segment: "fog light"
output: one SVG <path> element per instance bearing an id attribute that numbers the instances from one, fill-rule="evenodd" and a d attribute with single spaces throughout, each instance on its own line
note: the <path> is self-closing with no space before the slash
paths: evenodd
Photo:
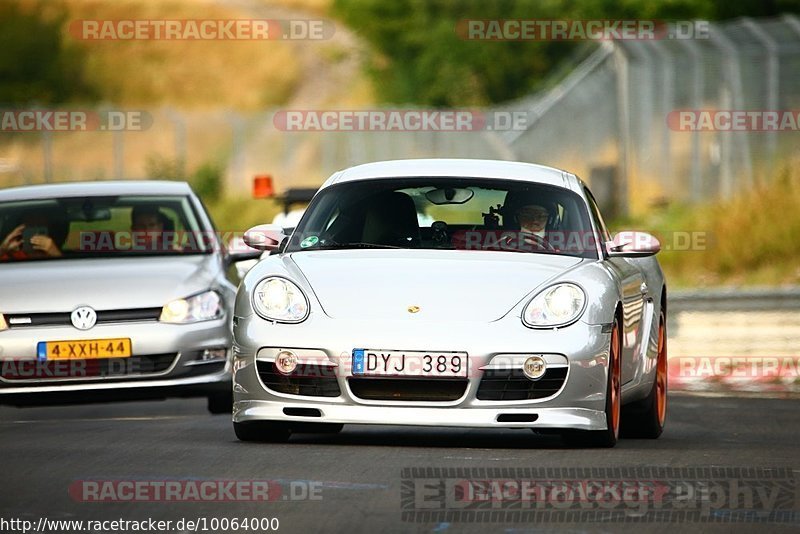
<path id="1" fill-rule="evenodd" d="M 536 380 L 540 379 L 546 372 L 546 362 L 541 356 L 531 356 L 524 361 L 523 368 L 523 372 L 528 379 Z"/>
<path id="2" fill-rule="evenodd" d="M 205 349 L 201 355 L 200 360 L 205 362 L 208 361 L 220 360 L 224 360 L 227 352 L 225 348 L 217 348 L 213 349 Z"/>
<path id="3" fill-rule="evenodd" d="M 296 369 L 298 361 L 297 357 L 292 351 L 282 351 L 278 353 L 275 362 L 275 366 L 277 370 L 283 374 L 290 374 Z"/>

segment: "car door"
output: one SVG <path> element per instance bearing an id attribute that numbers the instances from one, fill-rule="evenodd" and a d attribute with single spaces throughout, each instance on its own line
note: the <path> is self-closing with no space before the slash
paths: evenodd
<path id="1" fill-rule="evenodd" d="M 612 258 L 605 257 L 604 263 L 619 281 L 622 294 L 623 320 L 622 329 L 623 348 L 622 361 L 622 383 L 624 384 L 634 379 L 641 357 L 640 344 L 642 340 L 642 324 L 645 296 L 647 289 L 642 271 L 633 261 L 627 258 L 616 257 Z M 593 221 L 606 241 L 611 239 L 598 207 L 590 191 L 584 187 Z"/>

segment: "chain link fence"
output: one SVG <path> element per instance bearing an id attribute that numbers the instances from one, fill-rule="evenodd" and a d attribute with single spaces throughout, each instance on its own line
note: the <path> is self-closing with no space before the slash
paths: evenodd
<path id="1" fill-rule="evenodd" d="M 281 110 L 246 113 L 227 111 L 179 111 L 167 108 L 149 110 L 115 109 L 110 112 L 144 117 L 142 129 L 125 127 L 115 131 L 96 129 L 89 131 L 29 131 L 0 134 L 0 187 L 56 181 L 155 178 L 152 171 L 168 168 L 172 177 L 190 177 L 193 170 L 211 162 L 225 169 L 225 189 L 230 194 L 248 194 L 254 174 L 272 174 L 278 188 L 318 186 L 330 174 L 345 167 L 370 161 L 419 157 L 454 157 L 510 159 L 514 157 L 502 139 L 492 131 L 286 131 L 276 128 L 274 118 Z M 94 110 L 101 118 L 106 110 Z M 376 109 L 371 111 L 383 114 L 386 110 Z M 408 108 L 400 113 L 414 112 Z"/>
<path id="2" fill-rule="evenodd" d="M 514 159 L 565 168 L 587 179 L 606 208 L 619 212 L 647 209 L 655 203 L 677 200 L 693 202 L 731 195 L 738 189 L 772 178 L 783 167 L 799 161 L 799 131 L 680 131 L 670 126 L 669 116 L 682 110 L 800 110 L 800 18 L 788 15 L 778 19 L 742 19 L 708 26 L 707 38 L 601 42 L 551 89 L 488 111 L 524 111 L 528 119 L 526 128 L 502 131 L 283 131 L 274 125 L 275 110 L 247 113 L 224 111 L 181 111 L 165 108 L 139 111 L 147 116 L 146 128 L 76 132 L 3 132 L 0 142 L 0 186 L 78 179 L 121 179 L 150 177 L 153 159 L 173 159 L 186 174 L 211 161 L 225 169 L 226 192 L 247 194 L 253 174 L 273 174 L 279 188 L 317 186 L 332 172 L 348 166 L 374 160 L 417 157 L 456 157 Z"/>
<path id="3" fill-rule="evenodd" d="M 517 159 L 566 168 L 588 179 L 604 196 L 626 200 L 616 204 L 617 212 L 646 209 L 654 204 L 672 200 L 696 202 L 712 198 L 728 198 L 738 189 L 771 179 L 783 168 L 797 164 L 800 157 L 800 133 L 797 128 L 781 131 L 756 131 L 748 129 L 680 131 L 670 119 L 682 110 L 792 111 L 795 119 L 800 111 L 800 20 L 791 14 L 777 19 L 742 19 L 708 26 L 707 38 L 602 43 L 595 51 L 552 90 L 509 105 L 529 109 L 535 118 L 525 132 L 511 132 L 504 137 Z"/>

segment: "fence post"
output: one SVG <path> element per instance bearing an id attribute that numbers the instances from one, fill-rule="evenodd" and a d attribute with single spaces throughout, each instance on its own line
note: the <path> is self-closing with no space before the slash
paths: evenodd
<path id="1" fill-rule="evenodd" d="M 168 108 L 166 114 L 169 120 L 173 123 L 174 141 L 174 149 L 175 159 L 179 168 L 180 175 L 185 175 L 187 167 L 187 146 L 185 120 L 181 114 L 173 110 Z"/>
<path id="2" fill-rule="evenodd" d="M 242 182 L 245 178 L 244 174 L 245 170 L 245 145 L 243 120 L 240 115 L 232 111 L 228 111 L 225 116 L 231 128 L 231 155 L 229 167 L 228 186 L 229 190 L 241 191 Z"/>
<path id="3" fill-rule="evenodd" d="M 766 78 L 766 108 L 770 111 L 778 111 L 779 101 L 779 77 L 778 46 L 774 39 L 751 19 L 747 18 L 743 20 L 743 24 L 765 48 L 767 56 L 765 72 Z M 766 133 L 767 137 L 767 154 L 765 166 L 766 172 L 766 180 L 771 179 L 773 168 L 773 162 L 776 156 L 777 140 L 777 131 L 773 130 Z"/>
<path id="4" fill-rule="evenodd" d="M 50 183 L 53 179 L 53 153 L 52 146 L 53 142 L 52 137 L 53 133 L 45 128 L 42 132 L 43 165 L 43 175 L 45 183 Z"/>
<path id="5" fill-rule="evenodd" d="M 740 58 L 738 49 L 717 25 L 712 24 L 709 36 L 711 44 L 719 49 L 723 58 L 725 76 L 729 91 L 733 109 L 743 109 L 744 103 L 741 71 L 739 67 Z M 743 173 L 748 187 L 752 185 L 753 180 L 749 141 L 745 132 L 719 132 L 723 136 L 722 151 L 722 184 L 721 191 L 723 198 L 727 199 L 731 197 L 735 188 L 732 173 L 734 152 L 731 147 L 731 139 L 735 140 L 739 146 L 738 152 L 743 162 L 739 172 Z"/>
<path id="6" fill-rule="evenodd" d="M 661 156 L 659 160 L 661 183 L 663 190 L 667 191 L 671 188 L 673 179 L 671 149 L 671 133 L 666 123 L 667 114 L 671 112 L 674 107 L 674 97 L 673 86 L 675 79 L 670 56 L 662 47 L 661 43 L 649 41 L 653 53 L 658 59 L 660 66 L 661 88 L 660 100 L 661 114 L 659 128 L 661 135 Z"/>
<path id="7" fill-rule="evenodd" d="M 113 173 L 114 179 L 119 180 L 124 179 L 125 172 L 124 159 L 124 132 L 120 130 L 116 130 L 112 132 L 113 154 Z"/>
<path id="8" fill-rule="evenodd" d="M 702 108 L 702 102 L 704 82 L 700 68 L 700 54 L 695 43 L 688 40 L 676 40 L 682 47 L 687 50 L 691 65 L 692 79 L 691 96 L 692 108 L 695 110 Z M 696 130 L 692 132 L 691 165 L 691 179 L 690 194 L 692 202 L 697 202 L 701 200 L 703 195 L 702 186 L 702 174 L 700 156 L 700 132 Z"/>
<path id="9" fill-rule="evenodd" d="M 620 44 L 614 42 L 614 59 L 617 72 L 616 83 L 617 81 L 616 94 L 617 99 L 619 138 L 619 158 L 618 181 L 615 194 L 618 199 L 617 204 L 619 208 L 618 215 L 623 216 L 628 215 L 628 177 L 631 151 L 630 128 L 630 96 L 629 73 L 629 60 L 625 52 Z"/>

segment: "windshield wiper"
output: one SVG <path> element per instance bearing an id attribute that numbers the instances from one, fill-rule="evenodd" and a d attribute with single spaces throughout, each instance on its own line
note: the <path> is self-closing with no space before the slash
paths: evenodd
<path id="1" fill-rule="evenodd" d="M 393 249 L 402 249 L 407 247 L 372 243 L 360 242 L 339 243 L 335 242 L 328 242 L 325 244 L 314 247 L 310 247 L 304 250 L 342 249 L 357 248 Z"/>

